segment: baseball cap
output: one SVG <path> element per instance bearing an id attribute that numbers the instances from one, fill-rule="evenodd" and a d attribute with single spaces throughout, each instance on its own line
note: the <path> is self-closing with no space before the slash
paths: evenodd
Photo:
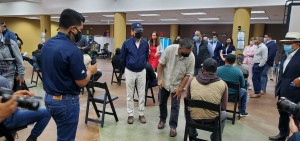
<path id="1" fill-rule="evenodd" d="M 137 31 L 143 30 L 143 28 L 141 24 L 142 23 L 132 23 L 131 28 L 132 30 Z"/>

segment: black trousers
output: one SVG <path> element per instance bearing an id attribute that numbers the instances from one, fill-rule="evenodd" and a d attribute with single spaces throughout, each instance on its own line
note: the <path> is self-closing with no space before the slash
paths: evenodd
<path id="1" fill-rule="evenodd" d="M 279 112 L 279 116 L 280 114 L 279 120 L 279 124 L 278 126 L 280 133 L 281 136 L 288 136 L 289 134 L 289 120 L 290 122 L 289 117 L 290 114 L 286 112 L 280 111 Z"/>

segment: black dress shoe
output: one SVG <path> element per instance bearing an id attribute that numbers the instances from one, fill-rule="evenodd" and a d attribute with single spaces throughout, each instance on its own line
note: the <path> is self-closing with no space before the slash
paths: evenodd
<path id="1" fill-rule="evenodd" d="M 278 141 L 285 141 L 286 137 L 287 136 L 283 136 L 279 134 L 278 135 L 269 137 L 269 140 Z"/>

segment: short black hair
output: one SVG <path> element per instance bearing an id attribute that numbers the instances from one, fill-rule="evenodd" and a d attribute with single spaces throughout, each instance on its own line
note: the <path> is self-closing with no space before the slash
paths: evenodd
<path id="1" fill-rule="evenodd" d="M 60 16 L 59 23 L 59 27 L 62 28 L 66 29 L 70 27 L 71 26 L 77 25 L 81 25 L 81 22 L 85 23 L 85 18 L 78 12 L 72 9 L 67 9 L 63 10 L 63 11 Z"/>
<path id="2" fill-rule="evenodd" d="M 272 34 L 268 33 L 266 34 L 264 35 L 266 35 L 270 38 L 272 38 Z"/>
<path id="3" fill-rule="evenodd" d="M 212 35 L 218 37 L 218 34 L 214 34 Z"/>
<path id="4" fill-rule="evenodd" d="M 234 64 L 236 60 L 236 55 L 234 54 L 228 54 L 225 59 L 226 62 L 230 64 Z"/>
<path id="5" fill-rule="evenodd" d="M 185 39 L 180 40 L 179 46 L 180 48 L 184 48 L 191 49 L 193 46 L 193 41 L 192 40 L 188 38 L 183 38 Z"/>
<path id="6" fill-rule="evenodd" d="M 6 24 L 5 23 L 5 22 L 0 20 L 0 25 Z"/>
<path id="7" fill-rule="evenodd" d="M 40 43 L 39 45 L 38 43 L 38 49 L 41 50 L 43 46 L 44 45 Z"/>
<path id="8" fill-rule="evenodd" d="M 211 58 L 209 58 L 205 60 L 202 65 L 204 70 L 207 72 L 215 73 L 217 70 L 218 64 L 216 60 Z"/>

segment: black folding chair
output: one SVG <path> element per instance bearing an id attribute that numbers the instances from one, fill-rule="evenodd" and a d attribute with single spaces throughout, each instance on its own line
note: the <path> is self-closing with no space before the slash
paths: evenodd
<path id="1" fill-rule="evenodd" d="M 7 129 L 3 123 L 1 123 L 0 126 L 0 137 L 5 137 L 7 141 L 15 141 L 15 139 L 14 135 L 16 132 L 24 129 L 28 127 L 26 126 L 24 126 L 13 129 Z"/>
<path id="2" fill-rule="evenodd" d="M 222 135 L 221 122 L 222 124 L 221 117 L 221 105 L 219 104 L 215 104 L 208 102 L 200 100 L 196 100 L 188 99 L 187 97 L 185 98 L 184 99 L 185 113 L 186 121 L 184 137 L 184 141 L 187 141 L 187 139 L 189 135 L 189 129 L 190 127 L 194 128 L 211 132 L 215 132 L 215 131 L 219 130 L 219 141 L 222 141 Z M 190 111 L 189 108 L 198 108 L 207 109 L 213 111 L 218 112 L 218 116 L 214 119 L 208 120 L 207 119 L 203 120 L 193 120 L 190 115 Z M 205 140 L 197 138 L 194 140 L 201 141 L 205 141 Z"/>
<path id="3" fill-rule="evenodd" d="M 231 117 L 227 117 L 227 120 L 231 120 L 233 125 L 234 123 L 235 125 L 236 114 L 238 114 L 238 119 L 240 119 L 240 111 L 238 107 L 240 107 L 240 84 L 236 83 L 232 83 L 232 82 L 225 81 L 228 87 L 229 88 L 233 89 L 237 92 L 235 93 L 229 93 L 228 102 L 233 102 L 234 104 L 234 109 L 232 110 L 226 110 L 226 112 L 231 113 L 234 115 Z"/>
<path id="4" fill-rule="evenodd" d="M 126 80 L 121 78 L 123 77 L 122 76 L 124 72 L 119 68 L 116 68 L 114 64 L 112 62 L 113 69 L 111 81 L 111 85 L 113 83 L 118 83 L 119 87 L 121 84 L 122 79 L 124 81 Z M 117 80 L 115 82 L 114 77 L 115 76 Z"/>
<path id="5" fill-rule="evenodd" d="M 87 123 L 87 121 L 98 123 L 100 123 L 102 128 L 103 128 L 104 124 L 104 120 L 105 114 L 113 115 L 117 123 L 118 121 L 118 119 L 113 102 L 115 100 L 119 98 L 116 96 L 111 96 L 107 86 L 106 82 L 102 83 L 98 82 L 89 82 L 87 86 L 86 86 L 88 93 L 87 106 L 85 119 L 85 123 Z M 98 118 L 102 117 L 101 118 L 100 122 L 99 120 L 92 119 L 88 117 L 89 113 L 89 106 L 91 101 Z M 100 88 L 105 90 L 103 94 L 96 96 L 95 95 L 96 92 L 90 90 L 94 88 Z M 112 111 L 113 112 L 107 112 L 106 109 L 106 105 L 109 104 L 110 104 Z M 97 103 L 103 104 L 102 109 L 103 110 L 99 110 L 96 104 Z M 101 112 L 101 117 L 100 115 Z"/>
<path id="6" fill-rule="evenodd" d="M 153 90 L 151 86 L 150 87 L 150 82 L 149 79 L 146 83 L 145 92 L 145 105 L 144 103 L 145 107 L 147 103 L 147 98 L 151 98 L 153 101 L 153 103 L 155 103 L 155 99 Z M 135 95 L 135 92 L 139 98 L 139 96 L 137 86 L 135 83 L 134 93 L 133 91 L 134 95 L 133 93 L 133 99 Z M 148 91 L 150 89 L 151 94 L 149 97 L 148 92 Z M 138 99 L 134 99 L 135 102 L 138 102 Z"/>

